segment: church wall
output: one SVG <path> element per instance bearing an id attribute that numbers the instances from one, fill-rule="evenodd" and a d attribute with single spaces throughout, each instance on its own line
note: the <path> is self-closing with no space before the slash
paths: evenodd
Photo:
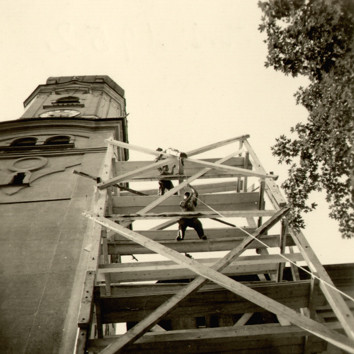
<path id="1" fill-rule="evenodd" d="M 6 352 L 43 353 L 43 348 L 52 353 L 57 352 L 62 338 L 65 321 L 70 301 L 75 274 L 85 242 L 85 235 L 87 220 L 82 216 L 82 212 L 90 207 L 94 181 L 72 174 L 73 168 L 52 174 L 35 181 L 31 187 L 24 188 L 12 197 L 12 201 L 0 205 L 1 225 L 0 247 L 1 253 L 1 264 L 0 287 L 6 290 L 0 294 L 1 312 L 0 327 L 4 333 L 0 337 L 0 347 Z M 97 173 L 104 155 L 95 153 L 80 157 L 83 164 L 77 167 Z M 51 162 L 55 163 L 70 158 L 54 157 Z M 73 333 L 69 336 L 73 339 Z M 77 156 L 73 157 L 78 161 Z"/>
<path id="2" fill-rule="evenodd" d="M 63 342 L 71 341 L 74 347 L 81 292 L 73 292 L 75 274 L 80 262 L 81 255 L 86 246 L 85 241 L 88 220 L 82 215 L 83 211 L 90 210 L 95 181 L 73 174 L 74 169 L 98 176 L 105 153 L 105 148 L 100 151 L 63 155 L 51 153 L 39 156 L 47 160 L 45 167 L 36 173 L 44 172 L 43 176 L 35 176 L 36 171 L 32 171 L 32 177 L 39 177 L 31 181 L 30 186 L 3 186 L 0 190 L 0 221 L 1 225 L 0 242 L 0 287 L 5 290 L 0 293 L 0 329 L 0 346 L 5 353 L 43 353 L 43 348 L 46 348 L 46 352 L 57 353 Z M 83 146 L 102 146 L 105 139 L 113 134 L 106 129 L 102 131 L 96 131 L 93 138 L 81 138 Z M 9 157 L 0 161 L 2 168 L 7 169 L 22 157 Z M 68 325 L 67 316 L 72 316 L 70 326 L 76 330 L 64 331 L 64 327 Z M 68 314 L 68 309 L 73 307 L 71 301 L 76 302 L 75 314 Z M 35 163 L 40 157 L 32 155 Z M 27 163 L 32 164 L 30 158 Z"/>

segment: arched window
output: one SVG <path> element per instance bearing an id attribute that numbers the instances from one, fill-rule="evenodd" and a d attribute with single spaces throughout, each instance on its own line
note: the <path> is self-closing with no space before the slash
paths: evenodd
<path id="1" fill-rule="evenodd" d="M 23 138 L 20 138 L 13 141 L 10 145 L 11 146 L 17 146 L 22 147 L 31 146 L 35 146 L 37 142 L 37 138 L 31 137 L 27 137 Z"/>
<path id="2" fill-rule="evenodd" d="M 70 137 L 68 136 L 55 136 L 47 139 L 44 144 L 47 145 L 58 145 L 69 144 L 70 142 Z"/>
<path id="3" fill-rule="evenodd" d="M 67 97 L 63 97 L 56 100 L 56 104 L 63 105 L 75 105 L 80 104 L 80 100 L 79 97 L 73 96 L 65 96 Z"/>

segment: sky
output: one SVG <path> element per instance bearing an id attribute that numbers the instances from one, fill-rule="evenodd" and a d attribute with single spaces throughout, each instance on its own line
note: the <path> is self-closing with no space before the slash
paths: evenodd
<path id="1" fill-rule="evenodd" d="M 35 88 L 50 76 L 89 75 L 108 75 L 124 89 L 127 103 L 129 139 L 130 143 L 154 149 L 158 146 L 175 148 L 184 151 L 240 135 L 250 134 L 249 140 L 266 170 L 279 175 L 279 185 L 286 177 L 286 168 L 277 164 L 277 159 L 272 156 L 270 148 L 280 134 L 288 134 L 291 126 L 306 120 L 307 112 L 302 106 L 297 106 L 293 95 L 299 87 L 308 83 L 304 78 L 293 78 L 266 68 L 264 64 L 267 52 L 264 35 L 257 30 L 262 15 L 255 0 L 63 0 L 0 0 L 0 101 L 2 109 L 0 121 L 16 119 L 24 113 L 23 102 Z M 306 217 L 307 227 L 304 233 L 323 264 L 352 262 L 354 240 L 343 240 L 337 230 L 337 223 L 328 217 L 328 210 L 323 195 L 316 195 L 315 199 L 319 204 L 318 210 Z"/>

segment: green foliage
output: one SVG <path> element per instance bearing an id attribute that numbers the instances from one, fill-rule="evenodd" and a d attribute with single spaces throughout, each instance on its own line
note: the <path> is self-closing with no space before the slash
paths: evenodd
<path id="1" fill-rule="evenodd" d="M 296 229 L 305 227 L 301 212 L 309 212 L 315 208 L 315 204 L 308 201 L 311 192 L 325 190 L 331 211 L 329 216 L 339 221 L 339 228 L 343 236 L 349 238 L 354 235 L 354 155 L 353 147 L 354 137 L 354 53 L 353 49 L 354 35 L 354 2 L 350 0 L 335 1 L 321 0 L 272 0 L 258 3 L 264 14 L 259 30 L 267 33 L 268 52 L 266 66 L 293 76 L 302 75 L 309 78 L 310 84 L 305 88 L 300 87 L 295 96 L 298 104 L 302 104 L 310 112 L 306 123 L 299 123 L 291 129 L 292 139 L 283 135 L 278 138 L 272 149 L 273 154 L 278 157 L 279 162 L 290 165 L 288 178 L 282 186 L 293 209 L 292 216 L 292 224 Z"/>

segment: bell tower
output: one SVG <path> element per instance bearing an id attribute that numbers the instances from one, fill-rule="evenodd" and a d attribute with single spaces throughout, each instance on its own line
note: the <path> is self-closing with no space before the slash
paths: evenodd
<path id="1" fill-rule="evenodd" d="M 107 76 L 80 76 L 52 77 L 48 78 L 45 85 L 39 85 L 25 101 L 24 104 L 27 109 L 21 118 L 35 118 L 39 117 L 43 118 L 52 117 L 76 117 L 97 119 L 122 117 L 126 115 L 125 108 L 124 90 L 111 79 Z"/>
<path id="2" fill-rule="evenodd" d="M 78 316 L 83 288 L 88 251 L 91 243 L 87 238 L 90 223 L 82 216 L 82 212 L 90 208 L 99 175 L 107 148 L 106 139 L 115 139 L 128 142 L 124 90 L 107 76 L 68 76 L 64 77 L 49 77 L 45 84 L 38 86 L 24 102 L 25 112 L 19 119 L 0 123 L 0 256 L 0 285 L 2 290 L 0 296 L 1 311 L 0 322 L 0 345 L 2 353 L 70 353 L 75 346 Z M 117 160 L 128 160 L 126 149 L 116 149 L 114 153 Z M 84 178 L 77 173 L 86 174 L 90 178 Z"/>

